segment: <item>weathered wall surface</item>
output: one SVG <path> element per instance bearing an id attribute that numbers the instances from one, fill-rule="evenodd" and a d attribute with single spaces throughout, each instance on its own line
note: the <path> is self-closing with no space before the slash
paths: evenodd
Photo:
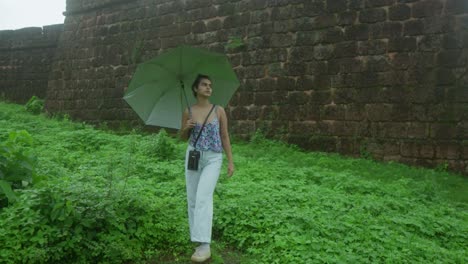
<path id="1" fill-rule="evenodd" d="M 313 150 L 332 151 L 354 155 L 365 154 L 384 160 L 394 160 L 417 165 L 432 166 L 446 162 L 451 168 L 468 174 L 468 0 L 190 0 L 100 0 L 68 0 L 66 20 L 50 75 L 47 93 L 47 108 L 51 111 L 69 112 L 73 117 L 92 122 L 106 121 L 111 124 L 124 120 L 137 122 L 138 118 L 121 98 L 137 64 L 179 44 L 193 45 L 228 54 L 242 84 L 228 108 L 233 133 L 239 136 L 247 136 L 258 129 L 270 136 L 274 136 Z M 242 40 L 238 48 L 226 48 L 231 38 Z"/>
<path id="2" fill-rule="evenodd" d="M 58 38 L 63 29 L 63 25 L 53 25 L 49 26 L 28 28 L 17 30 L 6 30 L 0 31 L 0 97 L 16 102 L 22 103 L 28 100 L 31 96 L 35 95 L 44 98 L 48 84 L 48 76 L 57 44 Z"/>

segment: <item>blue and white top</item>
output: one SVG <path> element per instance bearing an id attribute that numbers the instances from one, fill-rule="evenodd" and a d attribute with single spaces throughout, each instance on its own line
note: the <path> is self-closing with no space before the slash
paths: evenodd
<path id="1" fill-rule="evenodd" d="M 214 152 L 219 152 L 219 153 L 223 151 L 221 138 L 220 135 L 220 125 L 217 114 L 217 106 L 215 106 L 215 116 L 211 122 L 205 124 L 205 126 L 201 134 L 196 146 L 194 146 L 197 137 L 203 124 L 197 123 L 191 132 L 189 144 L 197 149 L 197 150 L 206 151 L 210 150 Z"/>

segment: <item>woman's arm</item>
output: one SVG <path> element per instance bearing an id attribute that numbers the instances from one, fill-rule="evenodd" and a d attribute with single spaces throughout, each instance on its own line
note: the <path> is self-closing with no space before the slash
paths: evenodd
<path id="1" fill-rule="evenodd" d="M 219 105 L 218 111 L 220 123 L 221 141 L 228 160 L 228 175 L 230 178 L 233 174 L 235 169 L 234 166 L 232 152 L 230 140 L 228 130 L 228 122 L 226 114 L 224 108 L 220 107 Z"/>
<path id="2" fill-rule="evenodd" d="M 185 110 L 182 117 L 182 121 L 181 128 L 179 131 L 179 135 L 181 139 L 186 140 L 189 138 L 190 132 L 193 127 L 194 127 L 194 123 L 191 118 L 190 120 L 189 118 L 189 114 L 188 109 L 185 109 Z"/>

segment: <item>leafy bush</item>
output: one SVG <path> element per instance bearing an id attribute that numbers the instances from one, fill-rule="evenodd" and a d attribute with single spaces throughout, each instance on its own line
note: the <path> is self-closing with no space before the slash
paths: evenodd
<path id="1" fill-rule="evenodd" d="M 175 158 L 177 154 L 175 145 L 174 141 L 170 138 L 165 130 L 161 129 L 158 134 L 150 136 L 150 141 L 146 148 L 146 154 L 152 157 L 155 157 L 160 160 L 170 160 Z"/>
<path id="2" fill-rule="evenodd" d="M 8 263 L 121 263 L 127 261 L 135 261 L 156 257 L 166 251 L 184 250 L 187 244 L 185 235 L 188 231 L 183 215 L 186 211 L 179 206 L 180 199 L 173 199 L 172 193 L 139 185 L 124 189 L 118 185 L 113 192 L 107 192 L 105 186 L 96 186 L 94 180 L 84 179 L 63 178 L 51 181 L 39 188 L 23 191 L 19 201 L 4 211 L 0 220 L 0 241 L 4 241 L 0 253 L 0 258 Z M 167 196 L 155 196 L 163 193 Z"/>
<path id="3" fill-rule="evenodd" d="M 13 190 L 25 187 L 33 182 L 35 174 L 36 158 L 26 147 L 32 145 L 33 141 L 32 138 L 27 131 L 24 130 L 20 131 L 16 131 L 10 132 L 7 140 L 0 143 L 0 209 L 2 204 L 5 204 L 5 197 L 10 202 L 14 201 L 16 197 Z"/>
<path id="4" fill-rule="evenodd" d="M 32 96 L 25 105 L 25 109 L 29 112 L 33 114 L 38 114 L 42 112 L 44 107 L 44 100 L 41 99 L 35 96 Z"/>
<path id="5" fill-rule="evenodd" d="M 215 193 L 214 214 L 214 248 L 225 243 L 230 247 L 242 250 L 246 258 L 242 263 L 434 263 L 468 263 L 465 244 L 468 239 L 467 179 L 450 173 L 409 167 L 401 164 L 383 164 L 367 159 L 352 159 L 330 154 L 305 152 L 289 146 L 268 140 L 259 134 L 251 143 L 235 143 L 233 147 L 237 171 L 231 180 L 221 176 Z M 183 168 L 183 155 L 186 144 L 178 144 L 164 134 L 147 136 L 134 133 L 120 136 L 102 132 L 66 121 L 53 120 L 27 114 L 19 106 L 0 104 L 0 139 L 6 131 L 28 128 L 34 135 L 34 149 L 38 159 L 36 172 L 51 176 L 46 180 L 29 188 L 17 190 L 17 201 L 0 211 L 0 260 L 8 263 L 182 263 L 190 257 L 192 247 L 189 241 Z M 166 143 L 157 143 L 159 137 L 170 146 L 161 149 L 175 148 L 176 158 L 166 159 L 172 152 L 156 150 Z M 166 262 L 162 257 L 174 256 Z"/>

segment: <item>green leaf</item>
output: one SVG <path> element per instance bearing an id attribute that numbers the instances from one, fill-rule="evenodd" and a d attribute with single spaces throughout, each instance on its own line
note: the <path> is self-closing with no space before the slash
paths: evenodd
<path id="1" fill-rule="evenodd" d="M 16 200 L 16 196 L 11 188 L 11 184 L 4 180 L 0 180 L 0 191 L 5 194 L 9 202 L 12 202 Z"/>

